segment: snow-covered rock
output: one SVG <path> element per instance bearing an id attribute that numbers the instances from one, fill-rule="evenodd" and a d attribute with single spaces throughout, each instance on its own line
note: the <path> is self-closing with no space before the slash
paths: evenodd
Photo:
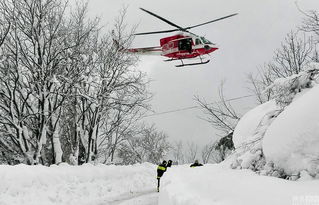
<path id="1" fill-rule="evenodd" d="M 263 139 L 263 150 L 267 161 L 273 161 L 275 165 L 284 169 L 286 173 L 290 174 L 298 172 L 302 170 L 307 170 L 311 175 L 315 175 L 319 170 L 319 90 L 319 86 L 316 86 L 309 90 L 304 94 L 293 101 L 272 123 L 267 130 Z"/>

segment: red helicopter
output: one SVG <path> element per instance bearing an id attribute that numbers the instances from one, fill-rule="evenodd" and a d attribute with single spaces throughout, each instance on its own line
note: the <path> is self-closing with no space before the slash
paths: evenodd
<path id="1" fill-rule="evenodd" d="M 214 44 L 205 38 L 197 35 L 189 31 L 190 29 L 201 26 L 221 20 L 237 15 L 237 13 L 226 16 L 203 23 L 192 26 L 186 27 L 182 27 L 175 24 L 160 16 L 145 9 L 141 8 L 140 9 L 149 14 L 163 21 L 176 28 L 176 29 L 149 32 L 139 33 L 133 35 L 145 35 L 152 34 L 167 33 L 171 32 L 178 31 L 178 33 L 172 36 L 166 37 L 160 39 L 160 46 L 153 47 L 137 48 L 132 48 L 125 50 L 132 53 L 151 55 L 159 55 L 164 56 L 170 58 L 164 61 L 169 61 L 180 60 L 182 64 L 175 66 L 177 67 L 190 66 L 194 65 L 205 64 L 209 62 L 210 60 L 203 61 L 202 56 L 206 55 L 218 49 Z M 196 63 L 184 64 L 183 59 L 191 59 L 199 57 L 200 61 Z"/>

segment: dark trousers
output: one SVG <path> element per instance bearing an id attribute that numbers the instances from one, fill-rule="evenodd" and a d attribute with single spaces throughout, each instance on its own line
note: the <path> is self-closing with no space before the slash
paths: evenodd
<path id="1" fill-rule="evenodd" d="M 159 192 L 160 182 L 160 177 L 157 177 L 158 184 L 157 189 L 158 193 Z"/>

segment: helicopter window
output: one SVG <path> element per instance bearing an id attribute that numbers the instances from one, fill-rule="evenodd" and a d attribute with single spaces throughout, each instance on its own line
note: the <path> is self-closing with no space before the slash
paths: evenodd
<path id="1" fill-rule="evenodd" d="M 203 37 L 201 37 L 201 41 L 202 40 L 204 44 L 213 44 L 211 42 Z"/>
<path id="2" fill-rule="evenodd" d="M 195 42 L 196 45 L 202 44 L 201 40 L 200 39 L 196 39 Z"/>
<path id="3" fill-rule="evenodd" d="M 179 50 L 185 50 L 191 52 L 192 50 L 192 40 L 190 39 L 182 39 L 180 40 L 179 41 L 178 46 Z"/>

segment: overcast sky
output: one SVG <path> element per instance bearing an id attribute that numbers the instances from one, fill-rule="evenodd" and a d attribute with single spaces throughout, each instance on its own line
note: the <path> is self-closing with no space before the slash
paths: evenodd
<path id="1" fill-rule="evenodd" d="M 225 89 L 226 98 L 232 98 L 248 94 L 246 77 L 247 73 L 256 71 L 257 67 L 272 59 L 274 50 L 278 48 L 288 32 L 295 29 L 301 24 L 303 16 L 296 6 L 296 1 L 302 10 L 319 9 L 319 0 L 313 0 L 198 0 L 194 1 L 188 0 L 90 0 L 89 3 L 90 15 L 97 15 L 101 17 L 104 24 L 111 25 L 118 12 L 123 6 L 127 6 L 127 24 L 132 25 L 139 24 L 137 32 L 155 31 L 165 29 L 172 29 L 173 27 L 140 10 L 139 7 L 149 10 L 183 27 L 197 24 L 234 13 L 239 13 L 239 15 L 201 27 L 193 29 L 192 32 L 205 37 L 218 45 L 219 49 L 210 56 L 211 62 L 205 65 L 180 68 L 173 66 L 179 62 L 164 62 L 165 57 L 144 56 L 139 63 L 138 68 L 146 72 L 153 81 L 150 86 L 151 91 L 155 94 L 151 103 L 155 112 L 162 112 L 196 105 L 193 99 L 195 95 L 205 98 L 207 102 L 213 102 L 217 100 L 217 90 L 221 80 L 226 80 Z M 145 118 L 149 123 L 155 123 L 157 127 L 165 132 L 174 140 L 197 141 L 202 145 L 216 138 L 214 129 L 206 122 L 197 117 L 203 115 L 201 110 L 194 109 L 186 111 L 173 113 Z M 171 34 L 156 34 L 158 35 L 138 36 L 134 42 L 134 47 L 155 46 L 159 45 L 159 39 Z M 235 102 L 243 113 L 254 106 L 252 99 Z"/>

